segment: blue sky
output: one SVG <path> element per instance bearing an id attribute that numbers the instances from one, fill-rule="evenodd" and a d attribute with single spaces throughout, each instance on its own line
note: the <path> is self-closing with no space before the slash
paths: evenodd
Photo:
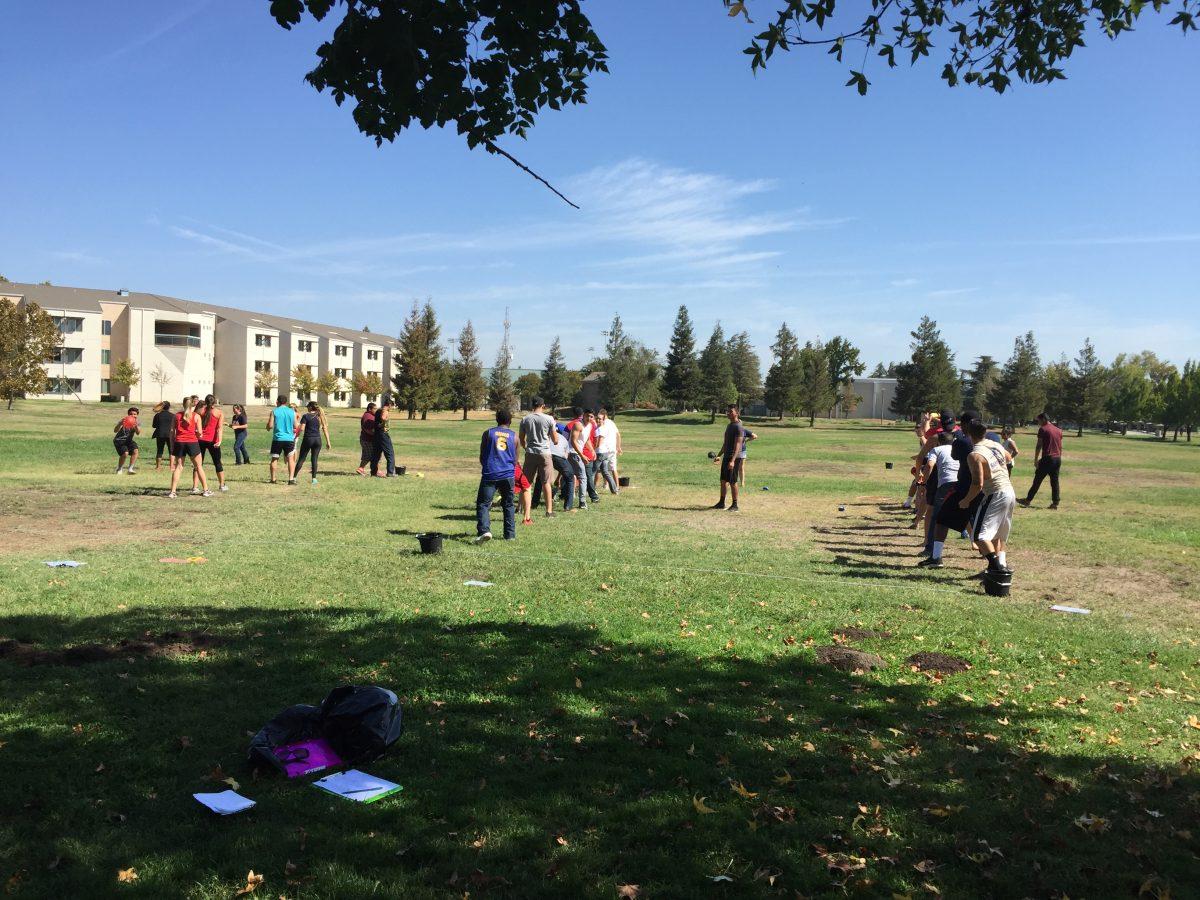
<path id="1" fill-rule="evenodd" d="M 869 61 L 867 98 L 843 87 L 846 71 L 821 53 L 783 55 L 755 78 L 741 53 L 753 27 L 725 16 L 718 0 L 583 4 L 611 53 L 611 75 L 594 79 L 589 105 L 543 116 L 527 141 L 504 144 L 584 208 L 574 211 L 508 163 L 468 149 L 454 133 L 413 131 L 380 149 L 356 131 L 348 112 L 302 82 L 325 27 L 309 23 L 288 33 L 273 23 L 267 0 L 64 2 L 0 6 L 6 48 L 0 122 L 4 150 L 0 176 L 0 271 L 12 280 L 149 291 L 395 333 L 413 298 L 432 298 L 451 335 L 471 317 L 489 362 L 498 345 L 505 306 L 511 309 L 517 365 L 538 367 L 556 333 L 573 365 L 586 361 L 616 311 L 643 341 L 664 352 L 677 306 L 687 303 L 703 340 L 714 323 L 749 332 L 767 365 L 773 332 L 784 319 L 804 338 L 846 335 L 870 363 L 906 357 L 909 331 L 923 313 L 936 318 L 963 365 L 982 352 L 1007 358 L 1015 334 L 1034 329 L 1047 359 L 1076 349 L 1090 335 L 1103 357 L 1148 348 L 1178 362 L 1200 353 L 1200 174 L 1200 37 L 1183 38 L 1155 15 L 1115 43 L 1096 38 L 1069 63 L 1069 81 L 1048 87 L 1017 86 L 1003 97 L 971 88 L 946 89 L 937 76 L 943 60 L 889 72 Z M 754 0 L 750 12 L 765 17 L 775 0 Z"/>

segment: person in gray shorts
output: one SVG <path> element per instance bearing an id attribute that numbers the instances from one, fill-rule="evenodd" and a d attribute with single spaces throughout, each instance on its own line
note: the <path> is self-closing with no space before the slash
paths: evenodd
<path id="1" fill-rule="evenodd" d="M 553 483 L 555 470 L 550 451 L 552 445 L 556 444 L 560 441 L 560 437 L 555 429 L 553 420 L 545 412 L 544 399 L 535 396 L 532 400 L 532 411 L 521 420 L 519 432 L 519 442 L 524 451 L 524 459 L 522 468 L 527 478 L 533 483 L 541 475 L 543 496 L 546 507 L 546 517 L 553 517 Z"/>

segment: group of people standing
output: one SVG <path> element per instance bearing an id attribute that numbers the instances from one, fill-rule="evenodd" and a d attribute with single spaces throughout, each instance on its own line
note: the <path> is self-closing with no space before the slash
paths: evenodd
<path id="1" fill-rule="evenodd" d="M 1039 431 L 1035 454 L 1036 476 L 1027 496 L 1018 502 L 1010 477 L 1019 451 L 1010 428 L 993 432 L 975 411 L 964 410 L 956 421 L 952 412 L 944 410 L 937 414 L 925 414 L 915 430 L 921 445 L 912 472 L 914 477 L 903 508 L 914 510 L 913 529 L 923 529 L 922 568 L 940 568 L 947 537 L 952 531 L 969 540 L 988 564 L 981 577 L 991 572 L 1012 574 L 1007 562 L 1007 550 L 1015 506 L 1030 506 L 1044 477 L 1051 477 L 1053 493 L 1052 509 L 1057 509 L 1060 501 L 1058 475 L 1061 464 L 1061 430 L 1044 414 L 1038 415 Z"/>
<path id="2" fill-rule="evenodd" d="M 504 516 L 504 539 L 516 538 L 516 499 L 521 498 L 523 524 L 532 524 L 532 508 L 544 502 L 546 518 L 555 517 L 554 500 L 557 494 L 565 511 L 585 510 L 601 499 L 595 485 L 601 478 L 611 494 L 620 494 L 618 459 L 623 451 L 620 431 L 604 406 L 595 411 L 576 407 L 570 420 L 562 424 L 546 409 L 543 398 L 533 397 L 531 411 L 520 420 L 519 435 L 511 430 L 512 414 L 507 408 L 496 411 L 496 425 L 482 434 L 479 454 L 481 477 L 476 500 L 477 542 L 491 541 L 490 511 L 495 497 L 499 493 Z M 523 450 L 523 463 L 518 460 L 518 449 Z"/>

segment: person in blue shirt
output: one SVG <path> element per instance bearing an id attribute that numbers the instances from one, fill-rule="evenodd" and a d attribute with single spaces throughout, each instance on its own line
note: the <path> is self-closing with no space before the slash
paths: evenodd
<path id="1" fill-rule="evenodd" d="M 506 409 L 500 409 L 495 412 L 497 425 L 485 431 L 481 439 L 479 458 L 481 469 L 481 477 L 476 500 L 477 524 L 477 543 L 485 543 L 493 538 L 490 529 L 490 508 L 496 492 L 500 493 L 504 519 L 504 540 L 512 540 L 516 538 L 514 495 L 514 476 L 517 459 L 517 436 L 509 427 L 512 419 L 511 412 Z"/>
<path id="2" fill-rule="evenodd" d="M 288 404 L 287 395 L 280 395 L 277 399 L 277 404 L 268 417 L 267 428 L 272 437 L 269 472 L 271 484 L 276 483 L 276 466 L 279 459 L 283 457 L 289 485 L 294 485 L 295 433 L 296 417 L 295 412 Z"/>

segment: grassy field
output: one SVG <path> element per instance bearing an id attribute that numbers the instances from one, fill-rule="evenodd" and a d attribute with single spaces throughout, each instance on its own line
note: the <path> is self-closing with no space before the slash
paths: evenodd
<path id="1" fill-rule="evenodd" d="M 229 469 L 229 493 L 166 501 L 167 471 L 115 477 L 110 435 L 118 408 L 27 402 L 0 416 L 0 640 L 0 877 L 16 897 L 233 897 L 252 871 L 266 876 L 253 897 L 599 897 L 802 896 L 1192 897 L 1200 893 L 1200 602 L 1200 447 L 1100 434 L 1065 439 L 1064 508 L 1018 510 L 1009 562 L 1017 572 L 1011 598 L 989 599 L 966 577 L 980 568 L 963 540 L 948 544 L 944 571 L 915 570 L 917 543 L 900 508 L 913 441 L 908 429 L 864 423 L 757 423 L 742 512 L 712 512 L 717 472 L 704 453 L 718 447 L 722 426 L 699 416 L 622 415 L 623 469 L 634 486 L 588 511 L 521 528 L 516 543 L 471 544 L 480 420 L 395 423 L 398 460 L 426 478 L 357 479 L 356 413 L 337 413 L 320 485 L 266 485 L 265 430 L 251 431 L 252 466 Z M 366 769 L 404 785 L 400 797 L 363 807 L 245 768 L 248 737 L 284 706 L 319 699 L 341 682 L 390 686 L 404 699 L 406 732 L 392 752 Z M 190 794 L 221 787 L 231 777 L 259 806 L 232 818 L 211 817 Z M 819 647 L 847 645 L 880 654 L 885 668 L 846 674 L 818 662 Z M 916 652 L 952 653 L 973 668 L 941 677 L 905 663 Z M 413 534 L 435 528 L 450 535 L 444 555 L 419 556 Z M 1025 433 L 1015 483 L 1027 485 L 1033 438 Z M 1052 602 L 1091 608 L 1089 617 L 1050 612 Z M 84 560 L 82 569 L 46 569 L 45 559 Z M 196 556 L 204 565 L 164 565 L 159 558 Z"/>

